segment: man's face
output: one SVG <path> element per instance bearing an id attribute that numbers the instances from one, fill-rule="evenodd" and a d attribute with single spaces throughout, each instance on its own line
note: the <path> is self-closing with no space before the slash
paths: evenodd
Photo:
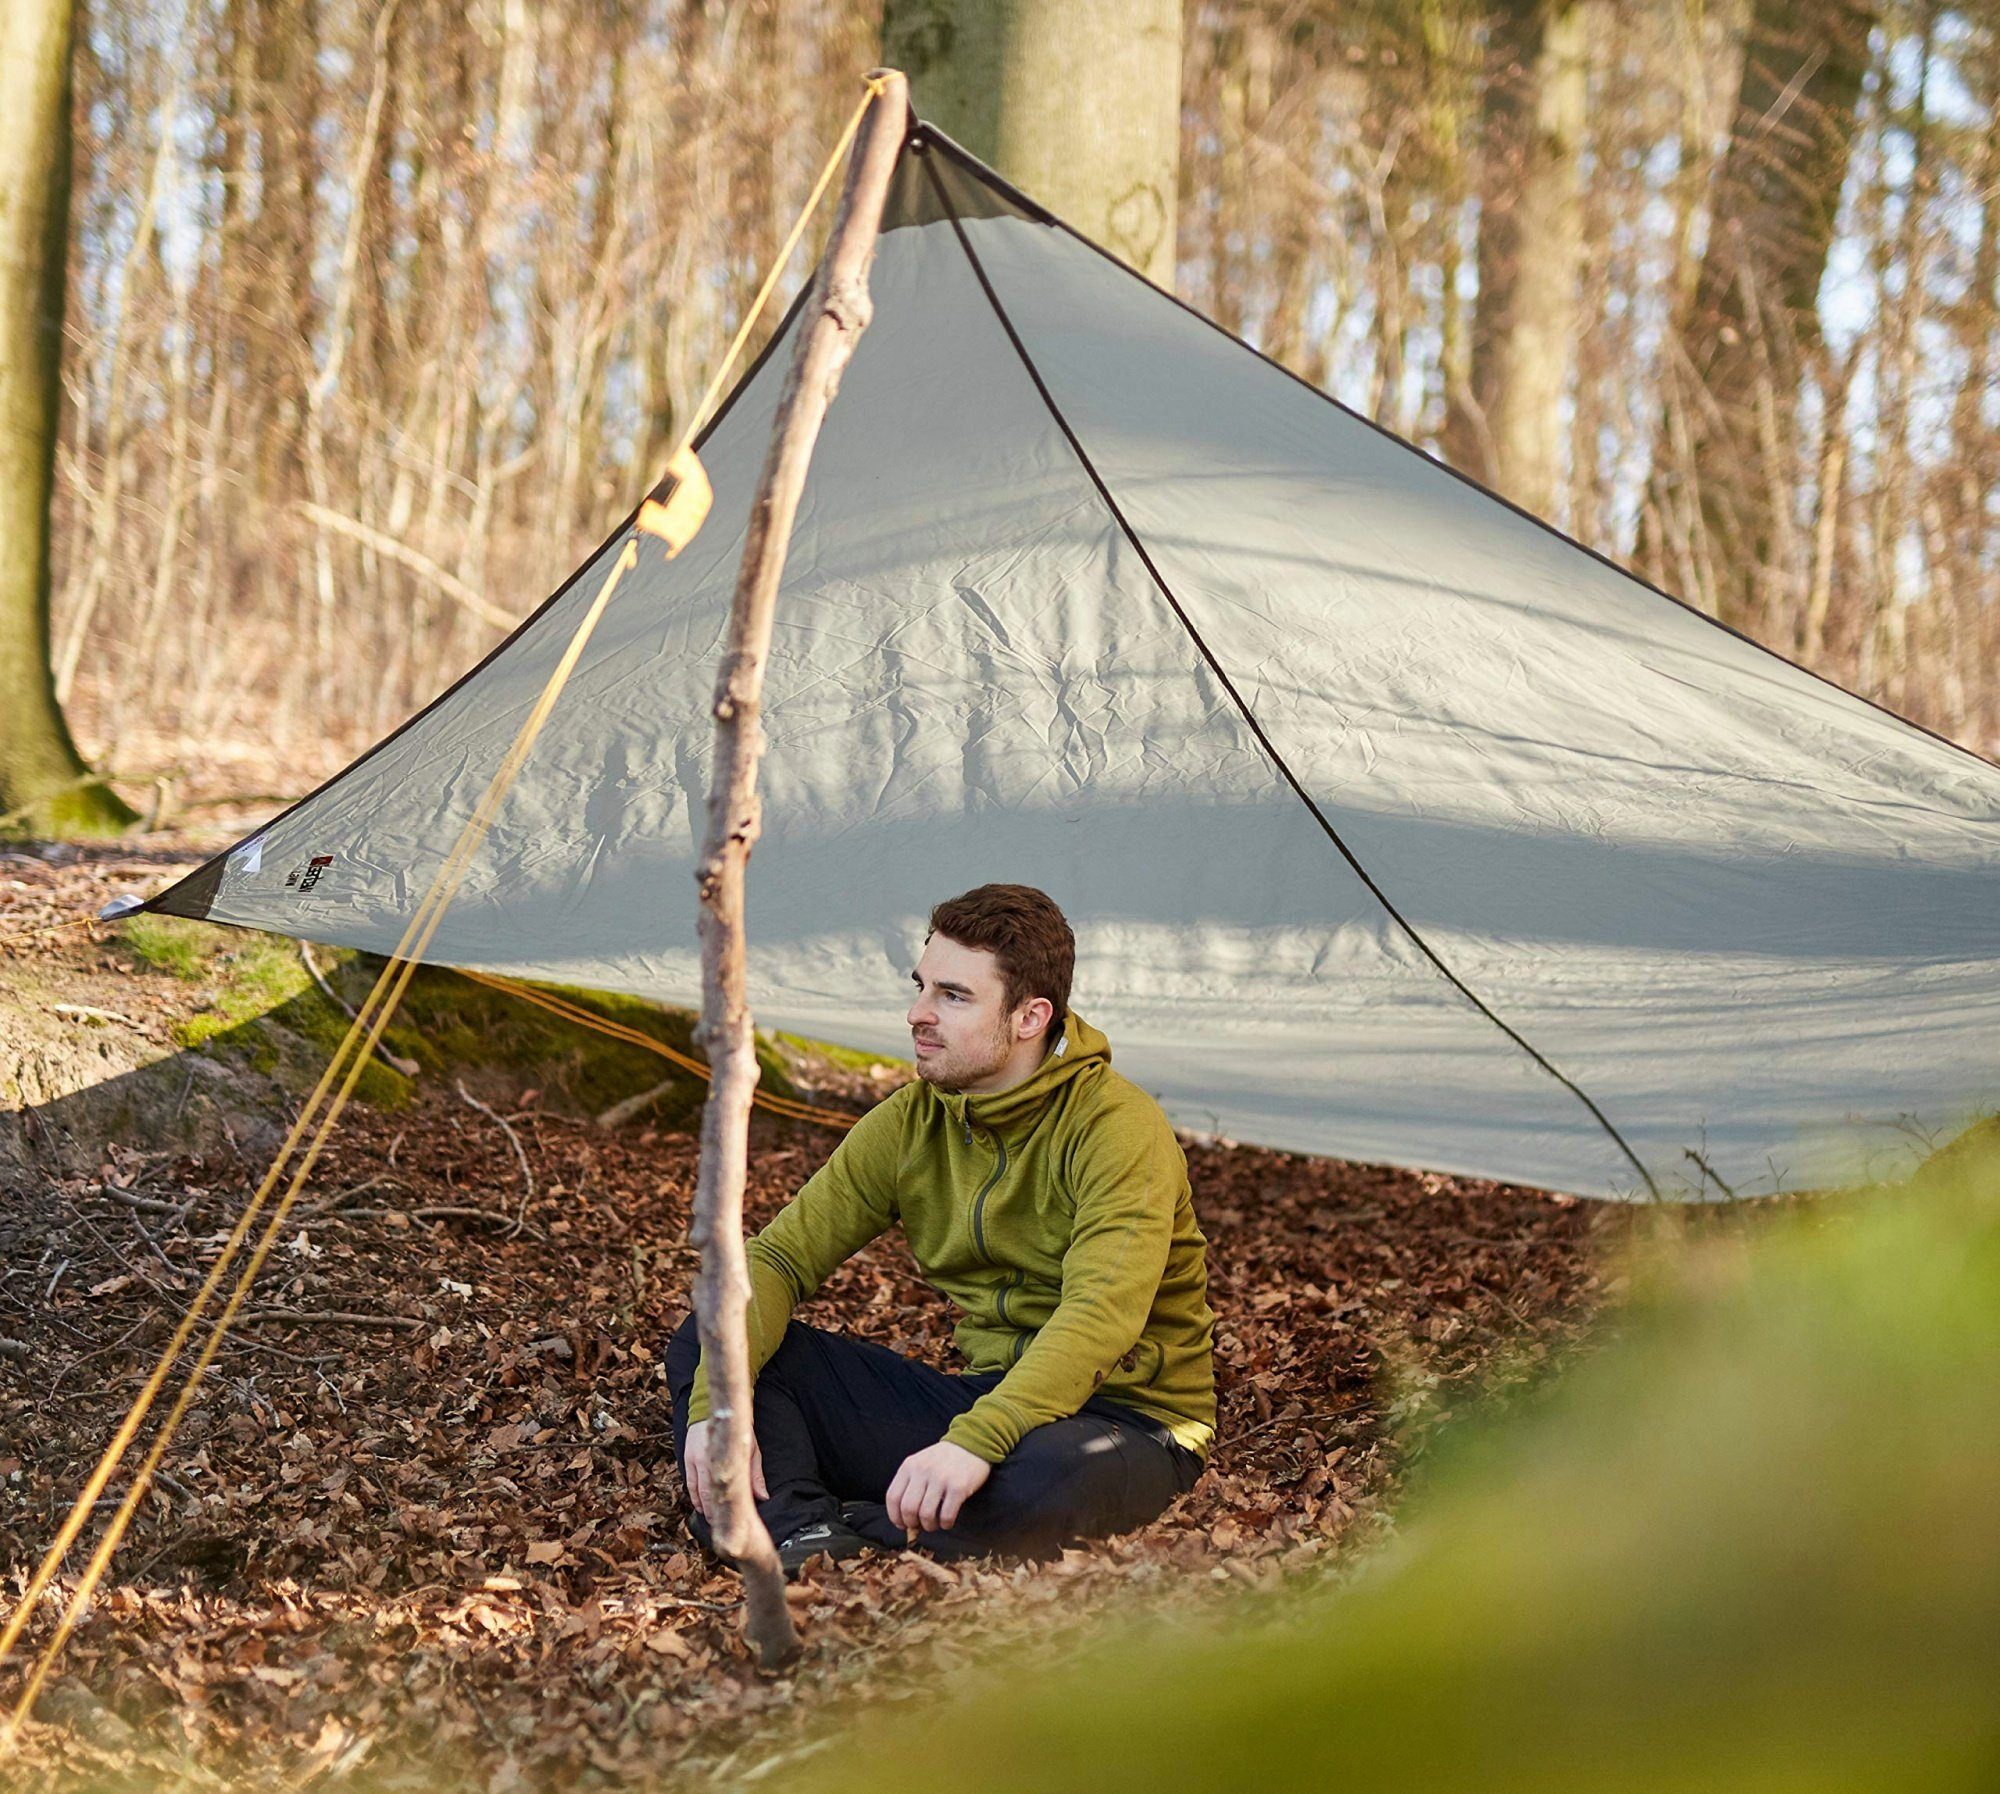
<path id="1" fill-rule="evenodd" d="M 1003 1008 L 1004 988 L 997 957 L 987 950 L 965 946 L 942 935 L 931 936 L 912 975 L 916 993 L 906 1017 L 912 1032 L 917 1076 L 942 1090 L 956 1092 L 976 1089 L 1005 1070 L 1018 1042 L 1012 1016 Z"/>

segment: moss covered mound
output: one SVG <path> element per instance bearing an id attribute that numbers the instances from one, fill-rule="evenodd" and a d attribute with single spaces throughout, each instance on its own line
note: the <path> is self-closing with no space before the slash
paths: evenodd
<path id="1" fill-rule="evenodd" d="M 671 1130 L 695 1126 L 707 1091 L 706 1081 L 643 1047 L 612 1038 L 440 967 L 419 967 L 382 1041 L 390 1056 L 418 1068 L 414 1080 L 379 1058 L 370 1060 L 355 1090 L 355 1099 L 388 1108 L 409 1102 L 416 1084 L 478 1073 L 488 1085 L 538 1089 L 550 1106 L 592 1116 L 651 1092 L 631 1119 Z M 147 968 L 200 988 L 198 1007 L 172 1027 L 174 1043 L 275 1079 L 294 1095 L 310 1089 L 349 1028 L 349 1009 L 359 1007 L 383 962 L 339 949 L 313 948 L 313 960 L 333 997 L 315 979 L 297 942 L 151 914 L 131 917 L 120 928 L 124 943 Z M 564 989 L 554 992 L 571 1004 L 698 1059 L 692 1014 L 609 993 Z M 784 1095 L 798 1094 L 783 1060 L 761 1040 L 762 1089 Z"/>

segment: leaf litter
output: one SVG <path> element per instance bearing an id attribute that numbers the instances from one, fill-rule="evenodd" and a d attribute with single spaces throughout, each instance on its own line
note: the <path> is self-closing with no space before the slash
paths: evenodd
<path id="1" fill-rule="evenodd" d="M 760 1673 L 739 1639 L 738 1583 L 693 1542 L 671 1446 L 662 1350 L 686 1312 L 696 1141 L 638 1125 L 615 1132 L 547 1107 L 533 1088 L 471 1104 L 429 1087 L 406 1110 L 348 1112 L 49 1686 L 12 1768 L 52 1787 L 118 1780 L 249 1789 L 353 1778 L 383 1789 L 733 1785 L 809 1747 L 811 1721 L 837 1695 L 911 1699 L 941 1673 L 1058 1652 L 1098 1613 L 1143 1602 L 1163 1625 L 1195 1625 L 1215 1597 L 1347 1564 L 1390 1531 L 1402 1478 L 1468 1391 L 1531 1382 L 1578 1344 L 1619 1289 L 1633 1211 L 1481 1182 L 1187 1141 L 1216 1317 L 1220 1439 L 1201 1480 L 1150 1527 L 1043 1563 L 938 1563 L 913 1552 L 814 1565 L 790 1591 L 806 1654 L 786 1675 Z M 250 1155 L 190 1156 L 112 1142 L 94 1174 L 8 1175 L 0 1207 L 0 1579 L 19 1593 L 262 1170 Z M 892 1235 L 844 1266 L 800 1316 L 954 1369 L 947 1313 Z M 753 1226 L 775 1211 L 834 1144 L 829 1132 L 759 1116 L 745 1208 Z M 820 1065 L 813 1099 L 860 1108 L 884 1092 L 881 1078 Z M 48 1636 L 57 1609 L 47 1602 L 20 1650 Z"/>

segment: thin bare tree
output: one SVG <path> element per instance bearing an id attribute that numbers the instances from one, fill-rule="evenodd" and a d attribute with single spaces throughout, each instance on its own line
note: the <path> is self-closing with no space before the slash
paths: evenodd
<path id="1" fill-rule="evenodd" d="M 788 542 L 821 422 L 872 312 L 867 285 L 887 193 L 905 133 L 909 96 L 899 74 L 884 77 L 854 145 L 839 210 L 810 304 L 803 315 L 750 517 L 713 703 L 714 761 L 702 852 L 696 869 L 704 996 L 699 1036 L 713 1070 L 703 1120 L 691 1239 L 702 1255 L 693 1294 L 715 1428 L 713 1532 L 718 1548 L 742 1568 L 746 1593 L 746 1634 L 768 1667 L 788 1660 L 798 1649 L 775 1549 L 750 1497 L 749 1479 L 753 1408 L 745 1319 L 750 1290 L 742 1226 L 749 1113 L 759 1071 L 748 999 L 744 898 L 747 863 L 762 826 L 757 774 L 763 748 L 762 687 Z"/>
<path id="2" fill-rule="evenodd" d="M 1509 0 L 1488 11 L 1478 226 L 1477 286 L 1468 380 L 1457 405 L 1454 458 L 1526 508 L 1553 517 L 1563 491 L 1567 440 L 1563 412 L 1577 367 L 1585 252 L 1583 158 L 1588 111 L 1591 0 Z"/>

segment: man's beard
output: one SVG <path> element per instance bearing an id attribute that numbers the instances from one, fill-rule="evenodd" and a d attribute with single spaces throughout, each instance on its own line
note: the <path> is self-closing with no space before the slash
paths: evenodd
<path id="1" fill-rule="evenodd" d="M 956 1093 L 996 1071 L 1005 1063 L 1013 1044 L 1007 1021 L 1003 1019 L 988 1041 L 983 1056 L 977 1047 L 949 1047 L 928 1061 L 917 1059 L 917 1076 L 940 1091 Z"/>

